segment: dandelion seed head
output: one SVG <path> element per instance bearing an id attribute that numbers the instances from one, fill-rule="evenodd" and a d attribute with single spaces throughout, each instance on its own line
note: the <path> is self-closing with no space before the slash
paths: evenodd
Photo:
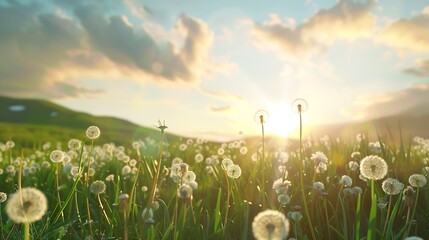
<path id="1" fill-rule="evenodd" d="M 118 200 L 122 201 L 125 200 L 129 199 L 129 195 L 127 194 L 121 194 L 118 196 Z"/>
<path id="2" fill-rule="evenodd" d="M 342 185 L 344 185 L 346 187 L 350 187 L 352 184 L 352 179 L 351 177 L 347 175 L 343 175 L 341 178 L 339 183 Z"/>
<path id="3" fill-rule="evenodd" d="M 247 154 L 248 150 L 249 149 L 245 146 L 242 146 L 239 151 L 241 155 L 242 154 L 243 155 Z"/>
<path id="4" fill-rule="evenodd" d="M 350 170 L 353 171 L 357 171 L 359 168 L 359 164 L 355 161 L 350 161 L 348 164 Z"/>
<path id="5" fill-rule="evenodd" d="M 297 223 L 298 222 L 303 218 L 303 216 L 300 212 L 294 211 L 290 211 L 287 213 L 287 217 Z"/>
<path id="6" fill-rule="evenodd" d="M 327 164 L 328 160 L 326 156 L 323 152 L 318 151 L 318 152 L 313 153 L 310 158 L 315 164 L 313 165 L 318 166 L 320 162 L 321 163 Z"/>
<path id="7" fill-rule="evenodd" d="M 194 158 L 195 162 L 195 163 L 199 163 L 203 162 L 204 158 L 204 157 L 201 153 L 197 153 L 199 154 L 196 154 Z"/>
<path id="8" fill-rule="evenodd" d="M 192 192 L 193 192 L 191 187 L 187 184 L 183 184 L 178 188 L 177 193 L 178 197 L 182 199 L 188 199 L 192 196 Z"/>
<path id="9" fill-rule="evenodd" d="M 387 179 L 383 181 L 382 186 L 383 191 L 387 194 L 390 195 L 396 195 L 400 193 L 403 189 L 404 188 L 404 184 L 403 184 L 396 179 L 391 178 L 387 178 Z"/>
<path id="10" fill-rule="evenodd" d="M 361 153 L 356 151 L 351 153 L 351 158 L 355 160 L 357 160 L 361 159 Z"/>
<path id="11" fill-rule="evenodd" d="M 425 176 L 420 174 L 414 174 L 409 177 L 409 183 L 411 186 L 420 188 L 425 186 L 427 182 L 427 180 Z"/>
<path id="12" fill-rule="evenodd" d="M 121 173 L 123 174 L 121 175 L 126 175 L 130 174 L 132 169 L 131 168 L 129 165 L 125 165 L 122 169 Z"/>
<path id="13" fill-rule="evenodd" d="M 107 176 L 105 180 L 108 182 L 113 181 L 114 181 L 114 176 L 115 178 L 114 174 L 111 174 Z"/>
<path id="14" fill-rule="evenodd" d="M 98 195 L 104 193 L 106 189 L 106 186 L 104 182 L 99 180 L 95 181 L 90 185 L 90 191 L 95 194 Z"/>
<path id="15" fill-rule="evenodd" d="M 379 180 L 383 178 L 387 175 L 388 168 L 387 164 L 384 159 L 378 156 L 374 155 L 370 155 L 361 160 L 360 165 L 360 171 L 363 176 L 368 179 L 377 180 Z"/>
<path id="16" fill-rule="evenodd" d="M 196 180 L 196 174 L 192 171 L 188 171 L 184 174 L 183 178 L 184 182 L 188 183 L 192 182 Z"/>
<path id="17" fill-rule="evenodd" d="M 35 188 L 27 187 L 28 188 L 23 188 L 12 195 L 9 200 L 6 207 L 6 211 L 10 219 L 11 219 L 16 223 L 29 223 L 34 222 L 41 219 L 45 213 L 47 209 L 47 200 L 45 195 L 39 190 Z"/>
<path id="18" fill-rule="evenodd" d="M 291 182 L 287 180 L 284 180 L 283 182 L 283 178 L 280 178 L 275 181 L 274 182 L 272 187 L 275 191 L 277 194 L 286 193 L 290 186 L 291 186 Z"/>
<path id="19" fill-rule="evenodd" d="M 196 181 L 192 181 L 188 183 L 190 187 L 194 190 L 196 190 L 198 187 L 198 183 Z"/>
<path id="20" fill-rule="evenodd" d="M 234 178 L 236 179 L 240 177 L 241 175 L 241 168 L 237 165 L 233 164 L 233 165 L 228 166 L 227 170 L 227 174 L 230 178 Z"/>
<path id="21" fill-rule="evenodd" d="M 323 183 L 321 182 L 314 182 L 313 185 L 313 189 L 317 191 L 322 192 L 324 189 L 325 188 Z"/>
<path id="22" fill-rule="evenodd" d="M 55 163 L 59 163 L 62 162 L 65 156 L 64 152 L 60 150 L 55 150 L 51 152 L 50 157 L 51 161 Z"/>
<path id="23" fill-rule="evenodd" d="M 15 145 L 15 142 L 11 140 L 10 140 L 5 143 L 7 144 L 5 144 L 8 149 L 12 149 Z"/>
<path id="24" fill-rule="evenodd" d="M 96 126 L 91 126 L 87 128 L 86 133 L 87 138 L 91 139 L 92 140 L 99 138 L 101 132 L 99 128 Z"/>
<path id="25" fill-rule="evenodd" d="M 280 194 L 279 194 L 277 199 L 280 204 L 285 205 L 289 204 L 291 199 L 292 198 L 288 197 L 290 196 L 284 193 Z"/>
<path id="26" fill-rule="evenodd" d="M 227 170 L 228 167 L 234 164 L 232 160 L 228 158 L 226 158 L 222 160 L 221 165 L 222 169 Z"/>
<path id="27" fill-rule="evenodd" d="M 81 148 L 81 141 L 76 139 L 71 139 L 70 141 L 69 139 L 68 146 L 70 150 L 77 150 Z"/>
<path id="28" fill-rule="evenodd" d="M 253 235 L 257 240 L 274 239 L 286 239 L 289 232 L 289 222 L 286 218 L 283 213 L 275 210 L 265 210 L 265 211 L 258 213 L 255 217 L 252 223 L 252 227 Z"/>
<path id="29" fill-rule="evenodd" d="M 172 160 L 172 165 L 179 164 L 183 162 L 183 160 L 181 158 L 177 157 Z"/>
<path id="30" fill-rule="evenodd" d="M 0 203 L 2 203 L 6 201 L 7 199 L 7 194 L 3 192 L 0 192 Z"/>
<path id="31" fill-rule="evenodd" d="M 352 188 L 353 194 L 358 195 L 363 193 L 361 192 L 363 192 L 361 188 L 357 186 L 356 186 Z"/>

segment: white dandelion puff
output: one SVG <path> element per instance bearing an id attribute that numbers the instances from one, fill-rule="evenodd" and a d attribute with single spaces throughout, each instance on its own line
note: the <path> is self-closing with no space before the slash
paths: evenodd
<path id="1" fill-rule="evenodd" d="M 10 219 L 12 219 L 16 223 L 29 223 L 34 222 L 41 219 L 45 213 L 47 209 L 47 200 L 45 195 L 39 190 L 35 188 L 27 187 L 29 188 L 23 188 L 19 191 L 13 194 L 10 198 L 8 202 L 6 207 L 6 211 Z"/>
<path id="2" fill-rule="evenodd" d="M 352 179 L 351 177 L 347 175 L 343 175 L 341 178 L 339 183 L 342 185 L 344 185 L 346 187 L 350 187 L 352 184 Z"/>
<path id="3" fill-rule="evenodd" d="M 90 191 L 95 194 L 98 195 L 104 193 L 106 189 L 106 186 L 104 182 L 99 180 L 95 181 L 90 185 Z"/>
<path id="4" fill-rule="evenodd" d="M 86 135 L 89 139 L 93 140 L 99 138 L 101 132 L 99 128 L 96 126 L 92 126 L 88 127 L 86 131 Z"/>
<path id="5" fill-rule="evenodd" d="M 409 177 L 409 182 L 411 186 L 420 188 L 425 186 L 427 182 L 427 180 L 425 176 L 420 174 L 414 174 Z"/>
<path id="6" fill-rule="evenodd" d="M 286 239 L 289 232 L 289 222 L 286 218 L 283 213 L 275 210 L 265 210 L 265 211 L 258 213 L 255 217 L 252 223 L 252 227 L 253 235 L 257 240 L 274 239 Z"/>
<path id="7" fill-rule="evenodd" d="M 361 160 L 360 165 L 360 171 L 363 176 L 368 179 L 377 180 L 379 180 L 383 178 L 387 175 L 388 168 L 387 164 L 383 158 L 379 157 L 380 156 L 370 155 Z"/>
<path id="8" fill-rule="evenodd" d="M 0 203 L 2 203 L 6 201 L 7 199 L 7 194 L 3 192 L 0 192 Z"/>
<path id="9" fill-rule="evenodd" d="M 383 181 L 382 186 L 383 191 L 387 194 L 390 195 L 396 195 L 400 193 L 403 189 L 404 188 L 404 184 L 403 184 L 396 179 L 391 178 L 387 178 L 387 179 Z"/>
<path id="10" fill-rule="evenodd" d="M 62 162 L 65 156 L 64 152 L 60 150 L 55 150 L 51 152 L 50 157 L 51 161 L 55 163 L 59 163 Z"/>
<path id="11" fill-rule="evenodd" d="M 235 164 L 231 165 L 227 168 L 227 175 L 231 178 L 235 178 L 235 179 L 240 177 L 241 175 L 241 168 L 237 165 L 233 165 Z"/>

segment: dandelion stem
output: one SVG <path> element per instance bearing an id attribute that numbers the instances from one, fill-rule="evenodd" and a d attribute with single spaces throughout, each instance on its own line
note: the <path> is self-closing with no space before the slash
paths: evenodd
<path id="1" fill-rule="evenodd" d="M 128 240 L 128 232 L 127 219 L 127 215 L 125 209 L 123 212 L 124 229 L 124 240 Z"/>
<path id="2" fill-rule="evenodd" d="M 224 223 L 223 229 L 223 233 L 225 233 L 226 230 L 229 210 L 230 193 L 231 189 L 230 191 L 230 185 L 228 177 L 226 173 L 226 171 L 224 171 L 225 176 L 227 185 L 227 194 L 226 209 Z"/>
<path id="3" fill-rule="evenodd" d="M 60 196 L 59 187 L 59 165 L 60 164 L 56 163 L 55 180 L 55 186 L 57 194 L 58 202 L 61 212 L 61 216 L 64 222 L 64 214 L 62 209 L 62 205 Z"/>
<path id="4" fill-rule="evenodd" d="M 314 240 L 316 239 L 311 219 L 308 208 L 307 203 L 305 192 L 304 181 L 304 174 L 302 156 L 302 122 L 301 105 L 298 105 L 300 124 L 300 135 L 299 154 L 300 177 L 301 189 L 302 199 L 307 220 L 312 238 Z"/>
<path id="5" fill-rule="evenodd" d="M 111 225 L 110 219 L 108 217 L 106 213 L 102 203 L 100 199 L 100 195 L 98 193 L 97 195 L 98 201 L 101 209 L 109 225 Z"/>
<path id="6" fill-rule="evenodd" d="M 384 223 L 383 234 L 382 234 L 384 237 L 387 229 L 387 227 L 390 215 L 392 202 L 392 195 L 390 195 L 389 198 L 388 208 L 386 216 L 385 225 Z"/>
<path id="7" fill-rule="evenodd" d="M 420 187 L 417 187 L 416 196 L 416 198 L 413 204 L 413 210 L 410 218 L 408 218 L 410 211 L 410 206 L 408 209 L 407 218 L 407 222 L 408 224 L 406 232 L 404 236 L 404 238 L 408 237 L 408 236 L 410 232 L 413 221 L 416 211 L 418 200 L 419 195 Z"/>
<path id="8" fill-rule="evenodd" d="M 260 164 L 260 168 L 262 181 L 261 185 L 262 199 L 262 204 L 263 208 L 266 208 L 265 188 L 265 173 L 264 169 L 265 165 L 265 137 L 264 124 L 264 120 L 263 115 L 260 115 L 261 131 L 261 142 L 262 154 Z"/>
<path id="9" fill-rule="evenodd" d="M 323 197 L 323 202 L 325 215 L 327 227 L 328 234 L 329 238 L 327 239 L 332 239 L 331 236 L 329 226 L 329 221 L 328 214 L 327 205 L 326 201 L 327 201 L 326 197 Z"/>
<path id="10" fill-rule="evenodd" d="M 24 240 L 30 240 L 30 229 L 29 222 L 25 222 L 24 227 Z"/>
<path id="11" fill-rule="evenodd" d="M 161 138 L 160 142 L 159 159 L 157 169 L 154 180 L 152 186 L 151 193 L 147 207 L 147 209 L 150 209 L 152 205 L 153 200 L 154 202 L 155 193 L 157 186 L 158 181 L 161 169 L 162 161 L 163 147 L 164 129 L 161 129 Z M 148 210 L 147 212 L 149 212 Z"/>

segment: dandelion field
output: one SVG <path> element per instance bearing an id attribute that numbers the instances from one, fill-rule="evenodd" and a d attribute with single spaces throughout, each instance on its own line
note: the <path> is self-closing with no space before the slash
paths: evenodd
<path id="1" fill-rule="evenodd" d="M 352 139 L 332 139 L 327 136 L 317 140 L 303 139 L 286 143 L 278 143 L 265 138 L 263 133 L 258 141 L 239 140 L 223 143 L 210 142 L 202 139 L 183 139 L 171 142 L 164 135 L 169 130 L 164 123 L 159 122 L 159 138 L 136 139 L 127 145 L 121 146 L 112 143 L 98 144 L 103 137 L 103 129 L 93 126 L 86 129 L 86 137 L 56 144 L 46 143 L 36 148 L 23 148 L 11 140 L 0 144 L 0 179 L 1 239 L 229 239 L 402 239 L 417 236 L 423 239 L 429 238 L 429 193 L 426 189 L 427 174 L 429 170 L 429 139 L 416 137 L 410 142 L 392 143 L 381 137 L 361 133 Z M 261 114 L 261 127 L 265 123 Z"/>

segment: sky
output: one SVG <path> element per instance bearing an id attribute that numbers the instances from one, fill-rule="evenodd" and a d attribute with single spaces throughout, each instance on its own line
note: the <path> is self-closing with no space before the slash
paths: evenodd
<path id="1" fill-rule="evenodd" d="M 369 119 L 397 113 L 415 105 L 429 102 L 429 3 L 425 0 L 358 0 L 323 0 L 319 1 L 261 0 L 250 1 L 240 0 L 197 1 L 185 0 L 58 0 L 28 1 L 0 0 L 0 95 L 24 98 L 43 98 L 76 110 L 102 116 L 115 116 L 141 125 L 154 127 L 158 119 L 165 120 L 169 131 L 187 136 L 218 139 L 257 134 L 261 130 L 254 118 L 256 112 L 262 109 L 270 114 L 265 126 L 268 133 L 285 136 L 298 127 L 298 118 L 291 106 L 294 99 L 303 98 L 308 104 L 308 109 L 304 114 L 304 124 L 311 126 Z"/>

